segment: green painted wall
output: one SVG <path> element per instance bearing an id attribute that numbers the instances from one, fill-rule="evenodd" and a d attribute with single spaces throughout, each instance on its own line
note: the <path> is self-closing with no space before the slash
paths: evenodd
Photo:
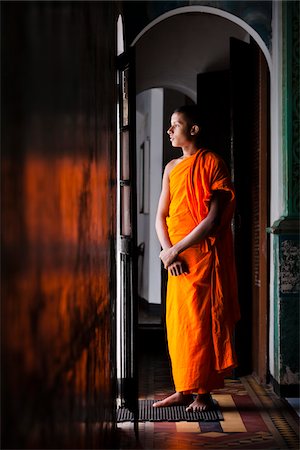
<path id="1" fill-rule="evenodd" d="M 282 126 L 282 146 L 284 169 L 284 216 L 273 225 L 271 230 L 274 234 L 274 245 L 273 249 L 274 261 L 274 348 L 274 377 L 277 390 L 283 395 L 297 395 L 297 386 L 299 387 L 300 376 L 299 359 L 299 310 L 300 276 L 299 263 L 300 259 L 299 236 L 299 139 L 299 8 L 299 2 L 293 1 L 283 1 L 282 6 L 282 103 L 283 107 L 282 114 L 283 121 Z"/>

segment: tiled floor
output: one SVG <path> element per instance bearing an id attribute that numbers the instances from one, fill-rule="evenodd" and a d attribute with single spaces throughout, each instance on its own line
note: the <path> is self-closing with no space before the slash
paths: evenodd
<path id="1" fill-rule="evenodd" d="M 188 450 L 200 448 L 215 449 L 265 449 L 280 450 L 289 448 L 294 449 L 299 449 L 299 418 L 287 402 L 278 398 L 270 388 L 258 385 L 253 378 L 251 376 L 238 379 L 227 379 L 224 389 L 213 391 L 213 396 L 219 403 L 224 419 L 218 422 L 152 422 L 138 423 L 138 437 L 134 431 L 134 427 L 132 423 L 117 424 L 120 432 L 120 449 L 174 449 Z M 173 391 L 168 361 L 165 352 L 157 352 L 155 342 L 152 348 L 147 347 L 140 361 L 140 398 L 162 398 Z"/>

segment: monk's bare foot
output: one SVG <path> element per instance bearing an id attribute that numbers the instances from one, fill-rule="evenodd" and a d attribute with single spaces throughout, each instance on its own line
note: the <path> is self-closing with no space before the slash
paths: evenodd
<path id="1" fill-rule="evenodd" d="M 196 398 L 186 409 L 186 411 L 204 411 L 211 410 L 214 408 L 214 404 L 210 394 L 198 394 Z"/>
<path id="2" fill-rule="evenodd" d="M 189 394 L 185 395 L 181 392 L 175 392 L 175 393 L 160 401 L 155 402 L 152 407 L 166 407 L 170 406 L 187 405 L 193 400 L 193 396 Z"/>

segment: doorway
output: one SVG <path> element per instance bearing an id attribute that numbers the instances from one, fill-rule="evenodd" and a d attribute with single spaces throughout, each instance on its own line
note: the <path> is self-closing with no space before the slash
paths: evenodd
<path id="1" fill-rule="evenodd" d="M 267 336 L 268 332 L 268 244 L 265 229 L 268 219 L 268 214 L 269 114 L 269 72 L 265 58 L 260 48 L 245 29 L 226 19 L 209 14 L 192 13 L 173 16 L 158 23 L 135 42 L 136 58 L 136 91 L 138 96 L 152 89 L 162 90 L 162 97 L 177 91 L 182 97 L 174 106 L 180 106 L 186 97 L 189 101 L 205 104 L 205 110 L 216 125 L 207 134 L 208 146 L 222 156 L 230 168 L 236 186 L 238 205 L 235 220 L 235 236 L 237 265 L 239 269 L 239 287 L 242 318 L 236 333 L 236 345 L 240 364 L 238 375 L 242 375 L 255 372 L 261 381 L 266 381 L 268 364 Z M 163 276 L 159 278 L 162 294 L 156 304 L 161 306 L 161 325 L 163 320 L 165 280 Z M 169 159 L 164 151 L 160 156 L 161 166 L 159 183 L 155 182 L 155 186 L 160 188 L 163 167 Z M 220 129 L 222 124 L 221 142 L 214 142 L 213 138 L 215 128 Z M 139 284 L 145 286 L 147 280 L 141 275 Z M 227 92 L 227 96 L 217 95 L 221 88 Z M 160 124 L 159 133 L 163 134 L 167 128 L 164 123 L 163 131 Z M 149 144 L 150 160 L 153 146 Z M 238 58 L 244 54 L 243 64 Z M 147 249 L 141 245 L 141 253 Z M 215 111 L 220 112 L 220 107 L 224 111 L 218 115 Z M 137 152 L 142 152 L 141 147 L 137 147 Z M 151 180 L 149 191 L 152 197 Z M 224 116 L 228 127 L 224 127 Z M 249 91 L 249 79 L 252 83 Z M 240 115 L 243 110 L 248 113 Z M 159 56 L 156 48 L 160 48 Z M 249 95 L 251 91 L 256 97 Z M 150 179 L 152 173 L 150 164 Z M 238 45 L 244 49 L 237 49 Z M 247 62 L 245 71 L 245 57 Z"/>

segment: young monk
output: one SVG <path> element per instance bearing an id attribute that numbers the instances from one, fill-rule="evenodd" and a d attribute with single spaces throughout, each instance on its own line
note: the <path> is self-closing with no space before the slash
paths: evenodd
<path id="1" fill-rule="evenodd" d="M 185 404 L 188 410 L 206 410 L 213 407 L 210 391 L 224 386 L 224 378 L 237 364 L 232 339 L 235 324 L 239 317 L 239 308 L 237 298 L 237 288 L 231 228 L 231 221 L 234 209 L 235 195 L 228 171 L 222 159 L 214 153 L 204 148 L 199 148 L 200 123 L 197 106 L 185 106 L 175 110 L 171 118 L 171 125 L 167 132 L 173 147 L 182 147 L 182 156 L 169 162 L 166 166 L 163 177 L 162 190 L 158 206 L 156 221 L 157 234 L 162 247 L 160 257 L 168 274 L 166 318 L 168 345 L 172 366 L 172 371 L 176 392 L 163 400 L 154 403 L 153 407 L 158 407 Z"/>

